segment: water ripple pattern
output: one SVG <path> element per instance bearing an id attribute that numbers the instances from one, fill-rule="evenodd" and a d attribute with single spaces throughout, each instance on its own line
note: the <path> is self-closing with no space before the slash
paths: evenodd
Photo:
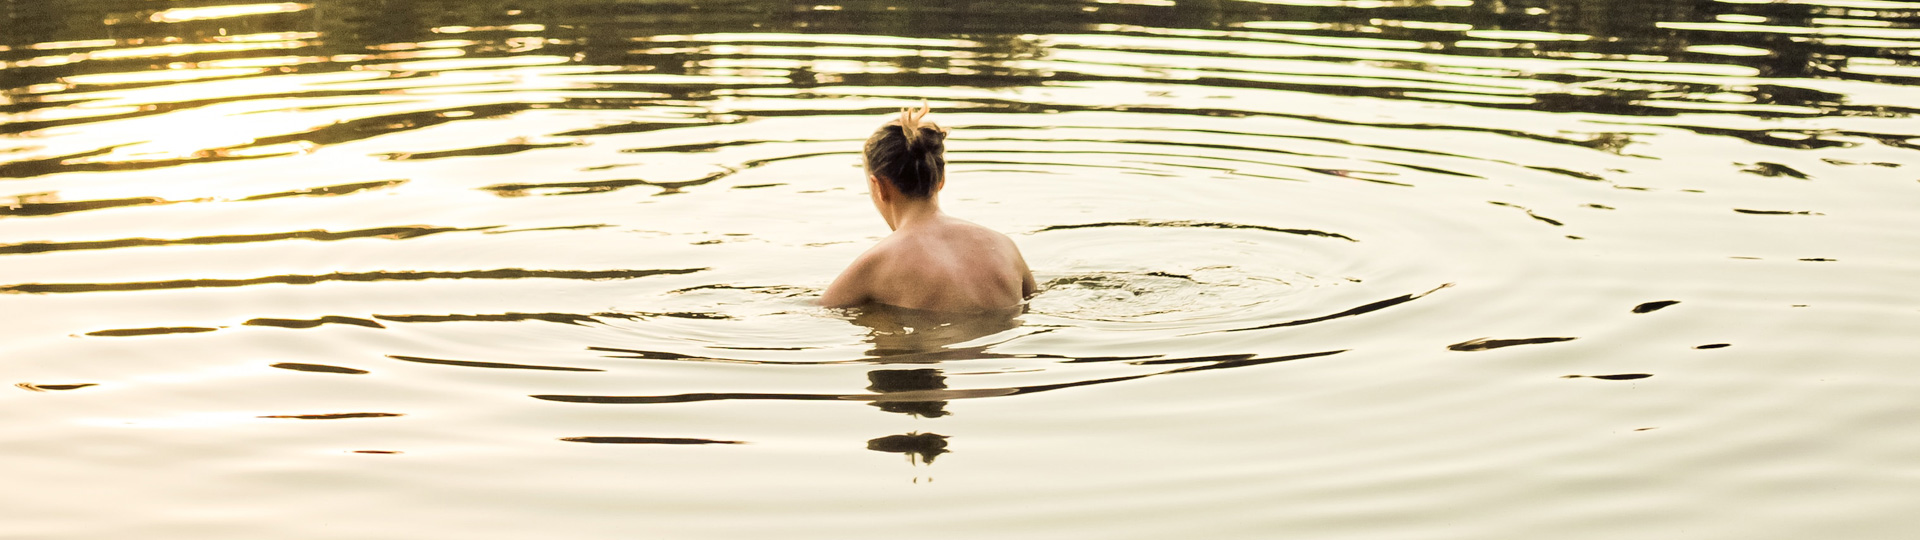
<path id="1" fill-rule="evenodd" d="M 30 538 L 522 538 L 539 533 L 584 537 L 841 538 L 889 530 L 934 537 L 1467 538 L 1904 538 L 1919 527 L 1915 383 L 1920 314 L 1920 4 L 1877 0 L 1063 0 L 926 3 L 661 0 L 181 2 L 0 2 L 0 365 L 12 380 L 0 413 L 15 491 L 0 497 L 0 536 Z M 1043 289 L 1020 310 L 963 317 L 885 308 L 826 310 L 812 304 L 845 263 L 888 232 L 864 190 L 860 144 L 891 113 L 925 98 L 952 133 L 944 209 L 1013 237 Z"/>

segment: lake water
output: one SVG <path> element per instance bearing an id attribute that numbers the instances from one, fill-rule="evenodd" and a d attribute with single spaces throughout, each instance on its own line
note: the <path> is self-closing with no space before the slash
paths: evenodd
<path id="1" fill-rule="evenodd" d="M 0 0 L 0 383 L 0 471 L 0 537 L 25 539 L 808 538 L 1396 539 L 1911 538 L 1920 526 L 1920 298 L 1920 3 L 1873 0 L 1432 0 L 764 1 Z M 944 208 L 1015 238 L 1045 289 L 1018 317 L 957 319 L 882 310 L 838 312 L 811 305 L 842 266 L 888 231 L 863 192 L 859 145 L 889 115 L 924 98 L 952 133 Z"/>

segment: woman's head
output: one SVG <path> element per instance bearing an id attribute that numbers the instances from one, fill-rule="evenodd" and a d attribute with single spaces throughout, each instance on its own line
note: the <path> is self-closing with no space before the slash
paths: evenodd
<path id="1" fill-rule="evenodd" d="M 871 135 L 865 144 L 864 153 L 867 173 L 890 185 L 908 198 L 921 199 L 930 197 L 945 179 L 944 140 L 948 134 L 946 129 L 922 119 L 930 110 L 924 102 L 919 112 L 904 108 L 899 117 L 884 124 Z"/>

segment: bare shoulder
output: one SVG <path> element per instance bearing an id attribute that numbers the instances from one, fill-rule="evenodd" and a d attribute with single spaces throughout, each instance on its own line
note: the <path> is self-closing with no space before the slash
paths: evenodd
<path id="1" fill-rule="evenodd" d="M 1038 293 L 1039 287 L 1023 254 L 1010 236 L 978 225 L 969 223 L 969 224 L 980 229 L 982 235 L 988 238 L 984 243 L 994 246 L 994 251 L 1002 253 L 1010 268 L 1010 272 L 1020 281 L 1020 298 L 1029 298 Z"/>
<path id="2" fill-rule="evenodd" d="M 950 228 L 966 236 L 971 240 L 981 242 L 990 242 L 997 247 L 1007 248 L 1014 247 L 1014 243 L 1007 235 L 992 229 L 967 220 L 956 218 L 949 218 L 951 221 Z"/>
<path id="3" fill-rule="evenodd" d="M 880 272 L 884 261 L 890 257 L 890 252 L 897 250 L 896 243 L 883 240 L 856 257 L 829 286 L 818 302 L 825 307 L 854 307 L 874 300 L 874 283 Z"/>
<path id="4" fill-rule="evenodd" d="M 850 307 L 873 303 L 941 311 L 969 311 L 1013 305 L 1036 290 L 1030 272 L 1015 243 L 1005 234 L 965 220 L 949 218 L 897 230 L 861 254 L 837 277 L 819 301 L 826 307 Z"/>
<path id="5" fill-rule="evenodd" d="M 1037 293 L 1038 286 L 1024 257 L 1017 245 L 1008 235 L 975 223 L 960 219 L 954 218 L 954 227 L 959 230 L 976 246 L 985 246 L 1003 265 L 1003 271 L 1019 282 L 1019 293 L 1021 298 L 1027 298 Z"/>

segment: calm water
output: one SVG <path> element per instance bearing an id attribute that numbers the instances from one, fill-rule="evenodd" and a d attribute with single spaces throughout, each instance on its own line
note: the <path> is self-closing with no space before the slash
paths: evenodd
<path id="1" fill-rule="evenodd" d="M 646 538 L 1592 538 L 1897 539 L 1920 529 L 1920 248 L 1920 3 L 1867 0 L 1155 0 L 788 3 L 771 1 L 0 0 L 0 383 L 0 410 L 0 538 Z M 953 133 L 946 209 L 1013 236 L 1047 289 L 1018 317 L 943 320 L 910 313 L 825 311 L 810 304 L 845 263 L 887 231 L 862 192 L 858 143 L 890 113 L 926 97 Z"/>

